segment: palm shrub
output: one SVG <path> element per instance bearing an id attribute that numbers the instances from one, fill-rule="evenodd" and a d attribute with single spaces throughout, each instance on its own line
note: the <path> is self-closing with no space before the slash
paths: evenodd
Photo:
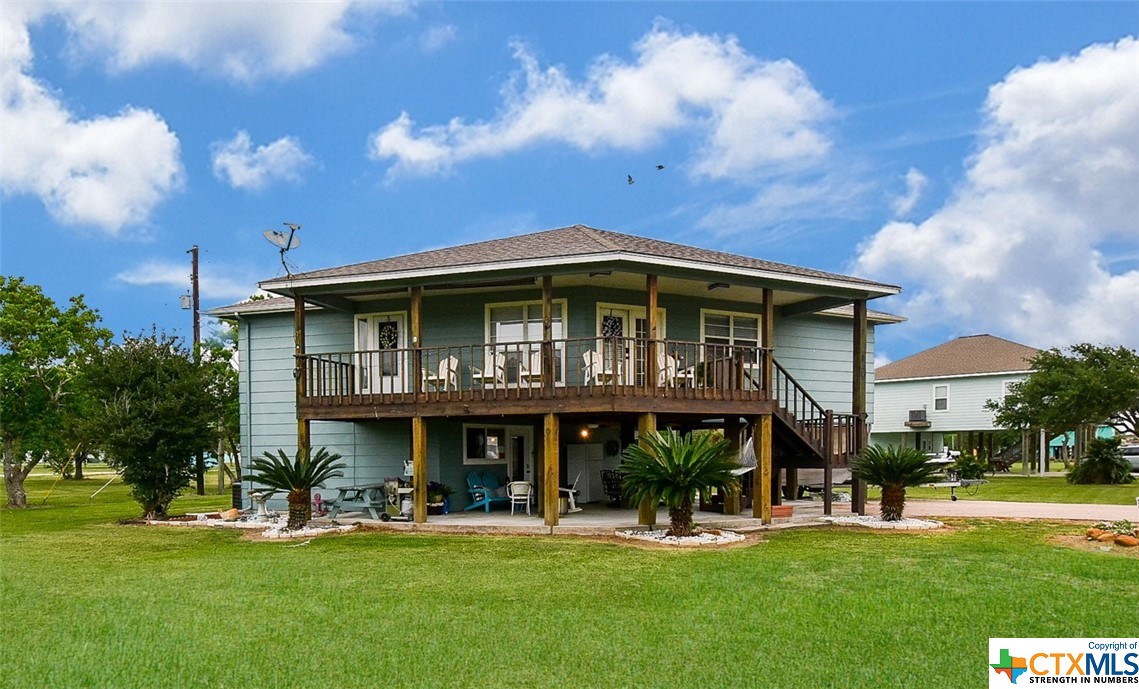
<path id="1" fill-rule="evenodd" d="M 625 450 L 621 468 L 625 495 L 636 505 L 647 499 L 653 505 L 663 501 L 669 509 L 670 525 L 668 536 L 690 536 L 694 534 L 693 504 L 697 494 L 714 488 L 735 495 L 739 490 L 739 477 L 731 472 L 739 466 L 728 440 L 710 433 L 700 433 L 683 436 L 671 431 L 642 435 L 639 443 L 632 445 Z"/>
<path id="2" fill-rule="evenodd" d="M 852 465 L 852 475 L 856 478 L 881 487 L 880 516 L 885 521 L 896 521 L 902 519 L 905 504 L 906 488 L 932 481 L 939 472 L 941 467 L 927 463 L 927 456 L 915 448 L 875 445 L 864 448 Z"/>
<path id="3" fill-rule="evenodd" d="M 266 451 L 262 457 L 251 460 L 252 480 L 265 486 L 286 492 L 289 508 L 286 528 L 290 530 L 301 529 L 311 518 L 311 488 L 322 485 L 327 479 L 344 476 L 340 470 L 346 466 L 342 463 L 335 463 L 342 455 L 329 452 L 323 447 L 310 454 L 298 449 L 294 460 L 290 460 L 283 450 L 279 449 L 276 454 Z"/>
<path id="4" fill-rule="evenodd" d="M 1089 442 L 1087 451 L 1083 459 L 1068 472 L 1067 481 L 1074 484 L 1120 484 L 1129 483 L 1133 480 L 1130 463 L 1123 457 L 1120 438 L 1102 439 L 1097 437 Z"/>

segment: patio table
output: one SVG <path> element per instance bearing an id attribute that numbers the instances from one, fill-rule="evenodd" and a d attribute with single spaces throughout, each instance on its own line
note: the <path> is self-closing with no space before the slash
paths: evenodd
<path id="1" fill-rule="evenodd" d="M 385 506 L 384 497 L 384 485 L 382 482 L 360 485 L 342 486 L 338 488 L 338 496 L 327 502 L 331 507 L 328 517 L 333 520 L 341 511 L 357 511 L 369 513 L 373 519 L 378 520 Z"/>

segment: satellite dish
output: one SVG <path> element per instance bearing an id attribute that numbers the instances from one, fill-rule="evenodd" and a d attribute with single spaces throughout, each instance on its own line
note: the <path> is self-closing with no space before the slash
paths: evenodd
<path id="1" fill-rule="evenodd" d="M 297 248 L 300 244 L 300 239 L 296 234 L 301 227 L 299 224 L 285 222 L 284 225 L 289 228 L 289 233 L 271 229 L 263 232 L 263 236 L 272 244 L 278 248 L 282 265 L 287 275 L 292 275 L 284 255 L 290 250 Z"/>
<path id="2" fill-rule="evenodd" d="M 300 238 L 291 232 L 287 234 L 282 231 L 274 230 L 266 230 L 263 234 L 268 241 L 283 251 L 287 251 L 299 247 L 300 243 Z"/>

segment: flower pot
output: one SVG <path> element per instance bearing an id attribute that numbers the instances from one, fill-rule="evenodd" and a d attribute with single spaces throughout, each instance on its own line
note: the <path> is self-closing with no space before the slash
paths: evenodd
<path id="1" fill-rule="evenodd" d="M 444 503 L 442 502 L 433 503 L 432 501 L 427 504 L 427 515 L 440 515 L 444 514 Z"/>

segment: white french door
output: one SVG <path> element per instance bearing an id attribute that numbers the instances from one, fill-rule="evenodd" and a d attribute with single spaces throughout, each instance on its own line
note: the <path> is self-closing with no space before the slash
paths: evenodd
<path id="1" fill-rule="evenodd" d="M 618 367 L 618 383 L 624 385 L 643 385 L 646 369 L 644 340 L 647 336 L 647 327 L 646 308 L 627 305 L 598 304 L 598 336 L 602 338 L 601 352 L 605 367 L 611 367 L 615 354 Z M 657 309 L 658 337 L 664 339 L 664 309 Z M 626 338 L 636 338 L 636 344 Z M 612 350 L 617 347 L 616 353 Z"/>
<path id="2" fill-rule="evenodd" d="M 362 394 L 386 394 L 406 392 L 406 379 L 408 367 L 406 347 L 406 318 L 403 312 L 358 316 L 356 322 L 356 339 L 358 383 Z"/>

